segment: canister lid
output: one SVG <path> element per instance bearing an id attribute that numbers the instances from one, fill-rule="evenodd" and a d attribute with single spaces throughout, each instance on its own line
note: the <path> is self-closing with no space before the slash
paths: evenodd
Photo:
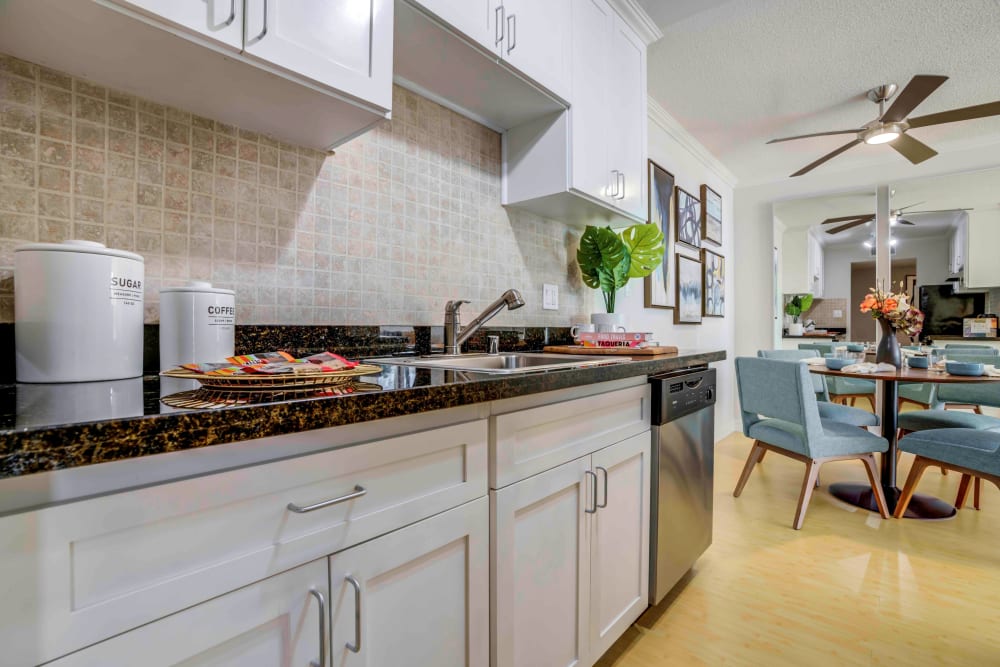
<path id="1" fill-rule="evenodd" d="M 144 262 L 144 258 L 138 254 L 127 251 L 107 248 L 103 243 L 83 240 L 68 240 L 62 243 L 31 243 L 16 247 L 15 252 L 29 251 L 70 252 L 103 255 Z"/>
<path id="2" fill-rule="evenodd" d="M 218 294 L 234 296 L 235 292 L 232 290 L 217 288 L 213 288 L 210 282 L 204 281 L 196 281 L 192 280 L 181 286 L 170 286 L 161 288 L 159 293 L 174 293 L 178 292 Z"/>

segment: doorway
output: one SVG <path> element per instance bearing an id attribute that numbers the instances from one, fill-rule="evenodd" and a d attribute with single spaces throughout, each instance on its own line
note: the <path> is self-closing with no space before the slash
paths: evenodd
<path id="1" fill-rule="evenodd" d="M 851 262 L 851 285 L 850 289 L 851 299 L 849 306 L 851 313 L 849 337 L 851 341 L 866 342 L 874 342 L 876 338 L 876 322 L 869 314 L 860 312 L 858 306 L 863 300 L 869 289 L 875 285 L 875 260 Z M 905 286 L 907 276 L 917 276 L 917 260 L 913 258 L 898 259 L 893 256 L 891 274 L 891 291 L 901 291 L 900 282 Z M 909 344 L 909 338 L 901 333 L 896 336 L 902 344 Z"/>

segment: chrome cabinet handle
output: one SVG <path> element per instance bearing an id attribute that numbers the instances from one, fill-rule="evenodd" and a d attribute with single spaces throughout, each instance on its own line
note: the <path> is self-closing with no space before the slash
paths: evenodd
<path id="1" fill-rule="evenodd" d="M 604 477 L 603 488 L 604 503 L 596 503 L 596 481 L 595 484 L 595 506 L 598 508 L 606 508 L 608 503 L 608 471 L 604 467 L 596 466 L 596 470 L 603 472 Z"/>
<path id="2" fill-rule="evenodd" d="M 236 13 L 236 0 L 231 0 L 230 9 L 230 13 L 226 21 L 222 25 L 223 27 L 227 27 L 231 25 L 235 19 Z"/>
<path id="3" fill-rule="evenodd" d="M 616 169 L 611 172 L 612 176 L 612 180 L 613 186 L 609 188 L 608 196 L 612 198 L 617 198 L 618 194 L 618 188 L 620 181 L 618 175 L 620 172 Z"/>
<path id="4" fill-rule="evenodd" d="M 625 173 L 622 171 L 618 172 L 621 183 L 620 188 L 618 191 L 618 199 L 625 199 Z"/>
<path id="5" fill-rule="evenodd" d="M 367 493 L 367 490 L 359 485 L 356 485 L 351 493 L 339 497 L 303 507 L 293 503 L 287 504 L 287 509 L 295 513 L 305 513 L 341 503 L 363 496 Z"/>
<path id="6" fill-rule="evenodd" d="M 506 51 L 509 55 L 515 47 L 516 49 L 516 14 L 513 14 L 507 18 L 507 28 L 511 37 Z M 514 24 L 510 24 L 512 20 Z"/>
<path id="7" fill-rule="evenodd" d="M 499 4 L 495 10 L 495 45 L 499 45 L 503 42 L 505 35 L 505 10 L 502 4 Z"/>
<path id="8" fill-rule="evenodd" d="M 594 503 L 592 508 L 585 508 L 585 512 L 588 513 L 595 514 L 597 511 L 597 475 L 593 471 L 587 470 L 584 474 L 592 478 L 593 503 Z"/>
<path id="9" fill-rule="evenodd" d="M 360 652 L 362 645 L 361 622 L 361 588 L 357 579 L 350 575 L 347 575 L 344 580 L 354 588 L 355 606 L 355 612 L 354 616 L 355 624 L 355 636 L 353 645 L 349 642 L 345 645 L 348 650 L 355 653 Z"/>
<path id="10" fill-rule="evenodd" d="M 268 31 L 267 19 L 268 9 L 268 0 L 263 0 L 263 27 L 261 32 L 257 36 L 253 41 L 260 41 L 264 37 L 265 37 Z"/>
<path id="11" fill-rule="evenodd" d="M 310 589 L 310 594 L 317 600 L 319 608 L 319 638 L 320 646 L 319 661 L 310 661 L 310 667 L 326 667 L 326 642 L 325 638 L 326 634 L 326 602 L 325 598 L 321 592 L 315 589 Z"/>

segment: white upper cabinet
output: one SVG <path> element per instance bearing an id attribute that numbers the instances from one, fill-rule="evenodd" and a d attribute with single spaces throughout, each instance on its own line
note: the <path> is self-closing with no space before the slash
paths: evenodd
<path id="1" fill-rule="evenodd" d="M 610 168 L 615 181 L 619 181 L 613 191 L 614 205 L 632 215 L 642 218 L 646 216 L 645 192 L 646 188 L 645 166 L 646 142 L 646 47 L 632 29 L 618 16 L 614 15 L 613 28 L 610 43 L 610 61 L 608 105 L 610 112 L 607 131 Z"/>
<path id="2" fill-rule="evenodd" d="M 570 44 L 572 8 L 570 0 L 503 0 L 499 13 L 494 9 L 494 16 L 502 19 L 499 33 L 502 37 L 500 56 L 505 61 L 528 77 L 564 99 L 570 99 Z"/>
<path id="3" fill-rule="evenodd" d="M 391 108 L 393 2 L 389 0 L 246 0 L 246 12 L 244 48 L 246 54 L 308 79 L 321 85 L 385 107 Z"/>
<path id="4" fill-rule="evenodd" d="M 164 21 L 207 38 L 212 41 L 239 51 L 243 45 L 243 22 L 244 4 L 243 0 L 110 0 L 114 3 L 149 17 Z"/>
<path id="5" fill-rule="evenodd" d="M 459 34 L 490 50 L 498 50 L 502 38 L 499 32 L 498 17 L 502 23 L 502 18 L 495 14 L 491 5 L 500 6 L 499 0 L 419 0 L 419 4 L 427 11 Z"/>
<path id="6" fill-rule="evenodd" d="M 609 104 L 610 87 L 594 83 L 608 80 L 611 65 L 609 61 L 610 43 L 607 37 L 611 34 L 615 19 L 615 13 L 604 0 L 578 0 L 573 7 L 572 54 L 573 68 L 573 86 L 572 95 L 574 103 L 569 112 L 574 136 L 572 155 L 573 184 L 576 189 L 596 199 L 603 199 L 612 191 L 611 174 L 609 170 L 609 145 L 605 138 L 611 115 Z"/>

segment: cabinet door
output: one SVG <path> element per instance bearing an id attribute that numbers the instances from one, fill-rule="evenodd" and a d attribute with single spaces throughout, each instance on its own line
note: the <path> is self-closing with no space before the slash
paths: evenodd
<path id="1" fill-rule="evenodd" d="M 409 667 L 489 667 L 489 587 L 488 499 L 484 497 L 330 557 L 332 638 L 331 643 L 331 665 L 338 667 L 405 665 Z"/>
<path id="2" fill-rule="evenodd" d="M 648 606 L 648 581 L 651 437 L 648 431 L 592 454 L 592 466 L 598 477 L 597 513 L 592 516 L 589 644 L 592 655 L 601 656 Z"/>
<path id="3" fill-rule="evenodd" d="M 206 667 L 268 665 L 287 667 L 304 667 L 318 664 L 328 620 L 320 614 L 320 600 L 325 605 L 329 592 L 326 559 L 321 559 L 219 597 L 89 647 L 48 664 L 57 667 L 128 667 L 134 665 L 149 667 Z"/>
<path id="4" fill-rule="evenodd" d="M 616 207 L 644 219 L 647 213 L 644 194 L 646 187 L 645 163 L 647 111 L 646 88 L 645 45 L 626 23 L 615 14 L 610 49 L 611 68 L 607 78 L 610 88 L 608 103 L 610 115 L 605 136 L 609 141 L 609 168 L 622 174 L 613 202 Z"/>
<path id="5" fill-rule="evenodd" d="M 572 105 L 570 109 L 572 149 L 572 173 L 571 184 L 574 189 L 600 200 L 609 201 L 611 178 L 608 150 L 609 146 L 608 133 L 610 115 L 608 107 L 609 45 L 608 38 L 612 31 L 614 13 L 605 0 L 573 0 L 572 15 Z"/>
<path id="6" fill-rule="evenodd" d="M 504 34 L 501 57 L 529 78 L 563 98 L 570 99 L 570 48 L 571 0 L 503 0 Z"/>
<path id="7" fill-rule="evenodd" d="M 319 85 L 373 104 L 383 109 L 391 109 L 393 10 L 393 0 L 374 0 L 363 2 L 351 0 L 246 0 L 244 52 L 255 59 L 305 78 Z"/>
<path id="8" fill-rule="evenodd" d="M 590 535 L 587 509 L 594 507 L 592 476 L 588 475 L 590 457 L 586 456 L 491 493 L 493 517 L 491 580 L 493 588 L 493 667 L 565 667 L 590 665 L 586 624 L 588 609 Z"/>
<path id="9" fill-rule="evenodd" d="M 496 50 L 501 39 L 498 23 L 491 8 L 495 9 L 501 5 L 500 0 L 417 0 L 415 3 L 457 32 L 492 52 Z M 500 18 L 500 11 L 495 16 Z"/>
<path id="10" fill-rule="evenodd" d="M 163 23 L 206 37 L 212 41 L 238 51 L 242 49 L 243 41 L 243 0 L 109 0 L 114 4 L 132 10 Z"/>

